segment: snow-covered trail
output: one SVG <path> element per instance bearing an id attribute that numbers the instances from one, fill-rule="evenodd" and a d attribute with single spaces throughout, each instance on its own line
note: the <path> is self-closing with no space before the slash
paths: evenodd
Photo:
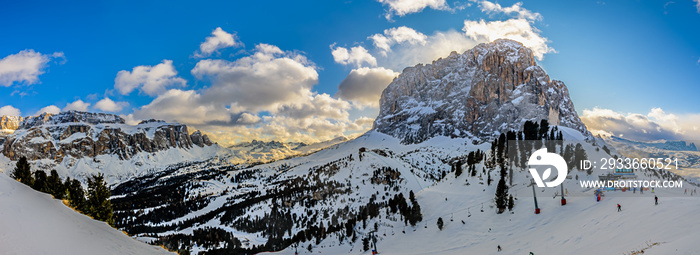
<path id="1" fill-rule="evenodd" d="M 696 243 L 700 238 L 700 222 L 697 217 L 700 206 L 700 197 L 683 196 L 673 193 L 656 192 L 660 197 L 660 203 L 657 207 L 653 202 L 654 193 L 646 193 L 637 197 L 619 197 L 614 193 L 610 193 L 600 202 L 596 202 L 591 191 L 591 196 L 576 196 L 567 198 L 568 204 L 561 207 L 559 198 L 553 199 L 546 196 L 538 199 L 543 213 L 535 215 L 531 197 L 521 197 L 512 214 L 506 213 L 497 216 L 491 208 L 485 208 L 485 212 L 471 210 L 472 217 L 466 217 L 466 213 L 455 213 L 454 222 L 445 217 L 445 209 L 435 205 L 424 207 L 424 218 L 426 223 L 421 222 L 414 232 L 407 229 L 405 236 L 400 230 L 395 232 L 401 237 L 388 238 L 378 244 L 383 254 L 495 254 L 498 244 L 504 249 L 499 254 L 567 254 L 626 254 L 646 248 L 649 244 L 660 243 L 646 250 L 644 254 L 696 254 L 700 252 Z M 430 204 L 430 201 L 444 201 L 445 193 L 437 191 L 440 187 L 434 192 L 422 192 L 417 196 L 421 204 Z M 472 206 L 469 199 L 449 199 L 449 207 Z M 435 219 L 442 216 L 446 225 L 443 231 L 437 229 Z M 622 204 L 622 211 L 617 213 L 616 204 Z"/>
<path id="2" fill-rule="evenodd" d="M 0 174 L 0 254 L 146 254 L 170 254 L 167 250 L 140 242 L 109 226 L 105 223 L 90 218 L 76 212 L 62 204 L 59 200 L 53 199 L 50 195 L 38 192 L 12 179 L 4 174 Z"/>

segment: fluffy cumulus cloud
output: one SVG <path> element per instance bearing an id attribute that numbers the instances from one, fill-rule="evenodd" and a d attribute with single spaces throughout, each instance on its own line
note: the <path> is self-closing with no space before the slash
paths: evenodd
<path id="1" fill-rule="evenodd" d="M 303 141 L 310 142 L 331 139 L 346 132 L 357 132 L 366 130 L 368 125 L 356 124 L 349 116 L 349 111 L 353 106 L 347 101 L 322 93 L 313 92 L 313 87 L 318 81 L 317 67 L 302 54 L 282 50 L 274 45 L 258 44 L 250 55 L 232 61 L 220 59 L 201 59 L 191 71 L 194 77 L 211 85 L 199 90 L 170 89 L 159 95 L 150 103 L 137 109 L 131 114 L 123 116 L 132 123 L 144 119 L 155 118 L 181 122 L 203 130 L 215 140 L 223 144 L 227 144 L 254 139 L 271 139 L 285 141 Z"/>
<path id="2" fill-rule="evenodd" d="M 95 103 L 94 108 L 105 112 L 119 112 L 129 105 L 127 102 L 116 102 L 107 97 L 106 97 Z"/>
<path id="3" fill-rule="evenodd" d="M 230 47 L 239 47 L 244 45 L 240 42 L 235 34 L 236 33 L 232 34 L 225 31 L 220 27 L 218 27 L 213 31 L 211 36 L 206 38 L 204 42 L 200 44 L 200 48 L 199 51 L 194 53 L 194 57 L 201 58 L 207 57 L 218 51 L 218 50 Z"/>
<path id="4" fill-rule="evenodd" d="M 522 2 L 516 3 L 509 7 L 502 7 L 500 4 L 487 1 L 482 1 L 478 3 L 482 12 L 489 14 L 502 13 L 508 15 L 514 15 L 520 18 L 530 20 L 541 20 L 542 18 L 541 14 L 522 8 Z"/>
<path id="5" fill-rule="evenodd" d="M 179 86 L 185 86 L 186 82 L 185 80 L 177 76 L 177 72 L 174 67 L 172 60 L 163 60 L 163 62 L 154 66 L 138 66 L 133 68 L 131 72 L 126 70 L 119 71 L 115 79 L 115 84 L 114 86 L 121 94 L 126 95 L 137 89 L 150 96 L 154 96 L 164 92 L 168 87 Z"/>
<path id="6" fill-rule="evenodd" d="M 437 10 L 448 10 L 450 9 L 445 0 L 376 0 L 389 8 L 385 16 L 390 21 L 393 15 L 402 16 L 413 13 L 417 13 L 422 11 L 426 8 L 431 8 Z"/>
<path id="7" fill-rule="evenodd" d="M 540 35 L 540 31 L 533 26 L 528 20 L 521 18 L 516 19 L 511 19 L 503 21 L 493 21 L 487 22 L 483 20 L 477 21 L 465 20 L 463 30 L 468 37 L 476 41 L 484 41 L 488 42 L 503 38 L 510 39 L 520 42 L 525 46 L 531 49 L 533 53 L 539 60 L 543 59 L 544 55 L 556 51 L 547 45 L 548 39 Z"/>
<path id="8" fill-rule="evenodd" d="M 548 44 L 548 39 L 542 36 L 540 31 L 534 25 L 535 21 L 542 19 L 542 15 L 524 8 L 522 3 L 516 3 L 511 6 L 505 7 L 499 4 L 487 1 L 476 1 L 482 12 L 489 14 L 502 14 L 513 18 L 493 21 L 477 20 L 465 20 L 461 32 L 453 30 L 441 31 L 435 31 L 431 34 L 424 34 L 410 27 L 402 26 L 387 29 L 382 32 L 369 36 L 368 40 L 372 42 L 374 49 L 367 52 L 377 59 L 378 66 L 400 71 L 406 67 L 415 65 L 419 63 L 429 63 L 439 58 L 448 56 L 452 51 L 461 53 L 481 43 L 487 43 L 502 38 L 515 40 L 532 49 L 535 56 L 541 60 L 545 54 L 556 52 Z"/>
<path id="9" fill-rule="evenodd" d="M 331 52 L 335 62 L 345 65 L 354 65 L 359 68 L 365 63 L 371 66 L 376 66 L 377 62 L 376 58 L 369 53 L 365 48 L 361 46 L 356 46 L 349 49 L 342 47 L 336 47 L 335 45 L 331 45 L 332 52 Z"/>
<path id="10" fill-rule="evenodd" d="M 387 86 L 399 73 L 381 67 L 375 68 L 368 68 L 364 67 L 362 68 L 352 70 L 348 76 L 340 83 L 336 96 L 342 99 L 356 102 L 360 105 L 375 107 L 379 107 L 379 100 L 382 92 Z"/>
<path id="11" fill-rule="evenodd" d="M 91 104 L 89 103 L 87 103 L 81 100 L 77 100 L 75 101 L 67 104 L 63 109 L 63 111 L 69 111 L 73 110 L 78 111 L 88 111 L 88 109 Z"/>
<path id="12" fill-rule="evenodd" d="M 40 109 L 40 110 L 35 113 L 35 115 L 39 115 L 45 113 L 56 114 L 60 113 L 61 109 L 58 107 L 54 105 L 50 105 Z"/>
<path id="13" fill-rule="evenodd" d="M 264 44 L 256 45 L 253 55 L 241 58 L 234 61 L 220 60 L 201 60 L 191 72 L 197 78 L 211 81 L 212 85 L 201 94 L 203 100 L 207 101 L 224 103 L 234 111 L 239 112 L 247 111 L 251 112 L 268 111 L 275 112 L 280 105 L 292 103 L 300 98 L 318 82 L 318 75 L 315 65 L 302 55 L 290 52 L 284 52 L 275 46 Z"/>
<path id="14" fill-rule="evenodd" d="M 700 0 L 693 0 L 696 4 L 696 8 L 698 13 L 700 13 Z"/>
<path id="15" fill-rule="evenodd" d="M 485 42 L 485 40 L 480 41 L 476 41 L 468 37 L 463 33 L 453 30 L 446 31 L 437 31 L 430 35 L 426 35 L 425 39 L 419 43 L 410 41 L 397 41 L 390 45 L 388 52 L 382 48 L 377 48 L 378 54 L 378 65 L 396 71 L 400 71 L 407 67 L 422 63 L 430 63 L 436 59 L 445 57 L 454 51 L 461 53 L 477 45 L 478 43 Z"/>
<path id="16" fill-rule="evenodd" d="M 6 106 L 0 107 L 0 116 L 21 116 L 21 111 L 18 109 L 10 105 L 8 105 Z"/>
<path id="17" fill-rule="evenodd" d="M 638 141 L 669 140 L 692 140 L 700 139 L 700 114 L 678 114 L 668 113 L 659 108 L 653 108 L 648 114 L 630 113 L 625 114 L 606 109 L 594 108 L 591 110 L 584 110 L 581 118 L 591 132 L 598 135 L 612 135 L 624 138 Z"/>
<path id="18" fill-rule="evenodd" d="M 425 45 L 427 40 L 427 36 L 411 28 L 404 26 L 393 28 L 384 30 L 383 34 L 375 34 L 369 37 L 373 42 L 374 46 L 381 51 L 382 54 L 386 56 L 387 52 L 391 51 L 391 46 L 396 44 L 407 43 L 413 45 Z"/>
<path id="19" fill-rule="evenodd" d="M 156 98 L 150 103 L 135 111 L 133 115 L 137 119 L 147 119 L 154 118 L 180 122 L 188 124 L 205 124 L 211 122 L 228 122 L 232 119 L 228 110 L 223 103 L 203 100 L 201 94 L 192 90 L 187 90 L 171 89 Z"/>
<path id="20" fill-rule="evenodd" d="M 19 53 L 10 55 L 0 59 L 0 86 L 8 87 L 15 83 L 24 83 L 28 85 L 34 84 L 39 82 L 38 76 L 44 73 L 48 63 L 54 58 L 64 58 L 63 52 L 58 52 L 51 54 L 42 54 L 31 49 L 20 51 Z"/>

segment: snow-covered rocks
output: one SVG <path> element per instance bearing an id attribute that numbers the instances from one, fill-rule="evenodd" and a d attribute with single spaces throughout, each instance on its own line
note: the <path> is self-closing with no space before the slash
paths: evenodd
<path id="1" fill-rule="evenodd" d="M 435 136 L 465 137 L 486 140 L 505 131 L 519 129 L 526 120 L 548 119 L 551 124 L 570 127 L 589 136 L 589 132 L 579 118 L 569 97 L 569 93 L 563 82 L 550 79 L 543 69 L 536 64 L 531 50 L 519 43 L 511 40 L 500 39 L 488 44 L 481 44 L 461 54 L 454 52 L 449 56 L 426 65 L 421 64 L 407 68 L 385 89 L 380 100 L 380 112 L 374 123 L 374 129 L 401 139 L 403 143 L 418 143 Z"/>
<path id="2" fill-rule="evenodd" d="M 2 147 L 2 154 L 14 161 L 23 156 L 31 160 L 50 159 L 60 163 L 67 155 L 74 158 L 93 157 L 100 155 L 115 155 L 122 159 L 128 159 L 140 152 L 155 152 L 173 148 L 189 149 L 195 146 L 203 147 L 213 145 L 208 137 L 198 132 L 190 135 L 186 126 L 181 124 L 158 121 L 144 121 L 135 126 L 127 125 L 123 118 L 112 114 L 69 111 L 54 115 L 46 113 L 24 119 L 12 135 L 8 136 Z"/>

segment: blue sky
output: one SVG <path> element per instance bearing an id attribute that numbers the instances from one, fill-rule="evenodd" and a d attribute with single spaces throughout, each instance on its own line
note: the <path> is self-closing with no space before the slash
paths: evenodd
<path id="1" fill-rule="evenodd" d="M 541 39 L 523 43 L 540 48 L 538 61 L 551 77 L 565 82 L 577 109 L 589 128 L 632 138 L 650 133 L 649 139 L 699 138 L 700 114 L 700 32 L 700 4 L 695 1 L 496 1 L 383 0 L 379 1 L 205 1 L 201 2 L 171 1 L 90 1 L 68 4 L 51 1 L 6 1 L 0 9 L 0 60 L 0 114 L 19 113 L 24 116 L 33 115 L 42 109 L 50 111 L 73 109 L 113 112 L 133 121 L 151 117 L 183 122 L 203 130 L 225 144 L 254 138 L 309 141 L 329 139 L 336 135 L 361 132 L 369 128 L 377 112 L 375 100 L 383 84 L 407 66 L 429 61 L 455 50 L 463 51 L 480 42 L 496 39 L 508 25 Z M 468 35 L 469 26 L 483 26 L 487 34 Z M 373 35 L 390 40 L 386 48 L 379 47 Z M 277 78 L 263 70 L 284 70 Z M 371 88 L 356 85 L 353 80 L 377 85 Z M 202 45 L 212 37 L 209 51 Z M 219 27 L 223 38 L 212 34 Z M 115 80 L 120 72 L 124 75 L 120 83 Z M 638 134 L 630 130 L 645 130 Z"/>

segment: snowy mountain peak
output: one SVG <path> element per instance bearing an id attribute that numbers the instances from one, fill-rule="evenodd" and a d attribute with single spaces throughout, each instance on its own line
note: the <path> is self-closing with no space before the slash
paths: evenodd
<path id="1" fill-rule="evenodd" d="M 24 119 L 12 135 L 8 135 L 2 146 L 2 154 L 12 160 L 16 160 L 23 155 L 30 160 L 47 159 L 60 162 L 67 156 L 78 159 L 85 157 L 95 157 L 99 155 L 115 155 L 122 159 L 128 159 L 140 152 L 154 152 L 174 148 L 190 149 L 194 146 L 202 147 L 212 145 L 212 143 L 207 136 L 197 132 L 190 135 L 186 125 L 159 121 L 146 121 L 134 126 L 125 124 L 124 118 L 111 114 L 70 111 L 57 114 L 46 113 Z"/>
<path id="2" fill-rule="evenodd" d="M 0 117 L 0 132 L 3 132 L 10 133 L 18 128 L 20 124 L 23 120 L 24 118 L 20 116 L 6 116 L 4 115 Z"/>
<path id="3" fill-rule="evenodd" d="M 505 39 L 500 39 L 487 44 L 480 44 L 462 54 L 455 53 L 426 65 L 420 64 L 406 69 L 383 91 L 380 101 L 380 112 L 374 123 L 374 129 L 401 139 L 403 143 L 411 144 L 421 142 L 436 136 L 462 137 L 481 140 L 488 139 L 505 130 L 519 130 L 526 120 L 548 119 L 551 124 L 569 127 L 591 136 L 579 118 L 569 97 L 569 93 L 563 82 L 550 79 L 543 69 L 536 64 L 532 51 L 518 42 Z"/>
<path id="4" fill-rule="evenodd" d="M 55 125 L 65 123 L 82 123 L 94 125 L 99 124 L 125 124 L 125 119 L 113 114 L 72 111 L 68 111 L 66 112 L 62 112 L 58 114 L 43 113 L 37 116 L 28 117 L 21 122 L 19 128 L 26 129 L 42 125 Z"/>

